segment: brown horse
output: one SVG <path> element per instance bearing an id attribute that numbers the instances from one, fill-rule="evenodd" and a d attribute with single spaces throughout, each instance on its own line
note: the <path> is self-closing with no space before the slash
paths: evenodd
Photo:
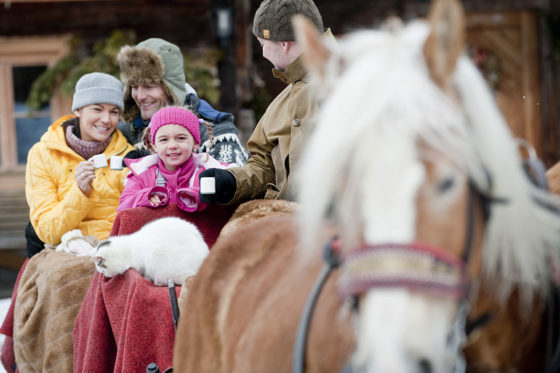
<path id="1" fill-rule="evenodd" d="M 491 288 L 495 283 L 489 276 L 481 281 L 479 294 L 471 308 L 471 319 L 480 315 L 491 317 L 470 335 L 465 350 L 469 372 L 515 372 L 544 371 L 547 358 L 546 353 L 552 346 L 547 346 L 547 339 L 553 331 L 548 323 L 547 300 L 540 297 L 535 298 L 529 310 L 522 311 L 518 290 L 514 291 L 508 299 L 505 307 L 494 295 Z M 547 186 L 552 193 L 560 196 L 560 161 L 546 172 Z M 552 339 L 551 343 L 559 343 Z"/>
<path id="2" fill-rule="evenodd" d="M 448 372 L 465 370 L 462 353 L 464 346 L 469 371 L 540 371 L 543 356 L 529 364 L 534 352 L 540 353 L 541 308 L 548 296 L 551 261 L 559 260 L 560 217 L 546 207 L 557 203 L 551 195 L 533 186 L 524 172 L 516 144 L 478 71 L 463 53 L 464 18 L 457 0 L 437 0 L 431 10 L 429 22 L 417 21 L 404 27 L 393 21 L 382 30 L 353 32 L 335 45 L 323 45 L 315 30 L 303 20 L 296 20 L 295 27 L 318 92 L 326 92 L 297 174 L 300 205 L 296 217 L 263 218 L 241 227 L 219 239 L 188 290 L 177 332 L 174 350 L 174 367 L 177 372 L 289 372 L 292 366 L 294 342 L 299 318 L 321 267 L 320 249 L 335 233 L 340 241 L 341 268 L 325 283 L 310 324 L 304 366 L 308 372 L 337 372 L 344 368 L 367 372 Z M 465 323 L 490 311 L 493 319 L 466 338 Z"/>

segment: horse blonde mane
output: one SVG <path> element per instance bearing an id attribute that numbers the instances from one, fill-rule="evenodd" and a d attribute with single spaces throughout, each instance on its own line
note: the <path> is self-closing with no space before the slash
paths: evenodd
<path id="1" fill-rule="evenodd" d="M 546 204 L 556 204 L 554 197 L 534 187 L 524 173 L 516 143 L 481 75 L 466 56 L 460 57 L 452 80 L 460 99 L 461 107 L 456 104 L 430 79 L 422 52 L 423 45 L 429 32 L 429 24 L 417 20 L 398 31 L 358 31 L 344 37 L 335 45 L 329 45 L 332 54 L 324 70 L 325 74 L 320 83 L 313 81 L 318 92 L 327 92 L 315 117 L 316 126 L 307 144 L 296 176 L 303 247 L 315 247 L 316 233 L 331 212 L 340 230 L 357 241 L 364 221 L 375 207 L 364 204 L 368 192 L 367 177 L 372 158 L 384 157 L 371 146 L 381 138 L 395 138 L 395 133 L 409 144 L 426 143 L 432 148 L 446 155 L 471 178 L 479 190 L 493 197 L 507 199 L 506 204 L 493 204 L 485 235 L 484 270 L 488 276 L 500 275 L 499 295 L 505 298 L 516 285 L 528 296 L 544 288 L 550 277 L 550 261 L 559 259 L 560 217 L 534 202 L 535 197 Z"/>
<path id="2" fill-rule="evenodd" d="M 560 215 L 545 206 L 558 206 L 557 197 L 534 186 L 523 169 L 517 143 L 513 137 L 488 88 L 480 74 L 471 61 L 465 57 L 459 61 L 454 77 L 455 85 L 460 95 L 465 114 L 472 129 L 473 144 L 477 147 L 482 163 L 491 177 L 491 184 L 487 194 L 495 198 L 505 199 L 506 203 L 493 203 L 491 210 L 491 216 L 487 226 L 484 250 L 484 268 L 487 275 L 491 277 L 497 273 L 501 278 L 500 297 L 505 298 L 514 286 L 519 286 L 522 295 L 529 298 L 536 291 L 546 294 L 550 284 L 552 266 L 560 260 Z"/>

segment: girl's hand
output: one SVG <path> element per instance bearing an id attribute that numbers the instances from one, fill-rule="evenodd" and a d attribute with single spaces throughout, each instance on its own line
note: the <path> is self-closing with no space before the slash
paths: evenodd
<path id="1" fill-rule="evenodd" d="M 154 195 L 149 198 L 149 200 L 150 204 L 155 207 L 156 206 L 158 206 L 161 202 L 161 200 L 159 196 L 158 195 Z"/>
<path id="2" fill-rule="evenodd" d="M 76 183 L 78 187 L 84 194 L 84 195 L 88 196 L 91 191 L 91 187 L 93 180 L 95 177 L 95 169 L 94 164 L 92 160 L 86 161 L 79 163 L 76 169 L 75 175 Z"/>

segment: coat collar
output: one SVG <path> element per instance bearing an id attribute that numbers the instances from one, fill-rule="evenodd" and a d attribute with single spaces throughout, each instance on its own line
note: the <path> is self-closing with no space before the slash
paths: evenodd
<path id="1" fill-rule="evenodd" d="M 273 76 L 287 84 L 291 84 L 296 82 L 299 80 L 303 79 L 307 72 L 304 67 L 302 61 L 302 57 L 300 56 L 289 65 L 284 70 L 280 70 L 275 68 L 272 69 Z"/>
<path id="2" fill-rule="evenodd" d="M 297 58 L 289 65 L 284 70 L 280 70 L 275 68 L 272 69 L 273 76 L 287 84 L 291 84 L 303 79 L 304 79 L 307 73 L 302 61 L 302 57 L 301 55 Z M 335 40 L 329 27 L 321 36 L 321 38 L 330 41 L 330 39 Z"/>

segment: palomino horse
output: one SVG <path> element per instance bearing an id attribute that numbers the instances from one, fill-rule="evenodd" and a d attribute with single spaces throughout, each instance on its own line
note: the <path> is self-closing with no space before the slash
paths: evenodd
<path id="1" fill-rule="evenodd" d="M 311 321 L 303 364 L 308 372 L 338 372 L 344 368 L 366 372 L 429 372 L 446 373 L 465 369 L 461 351 L 468 342 L 467 371 L 539 371 L 543 361 L 529 369 L 524 366 L 530 347 L 503 360 L 497 350 L 506 344 L 494 343 L 497 333 L 491 329 L 500 321 L 509 322 L 508 346 L 539 341 L 520 326 L 532 319 L 533 303 L 547 300 L 551 275 L 550 263 L 559 261 L 560 217 L 549 207 L 557 204 L 552 195 L 532 185 L 523 169 L 517 146 L 480 74 L 463 52 L 464 28 L 463 15 L 457 0 L 435 0 L 428 22 L 416 20 L 405 27 L 394 21 L 379 31 L 360 31 L 344 37 L 336 45 L 324 45 L 315 30 L 300 18 L 294 24 L 318 92 L 325 93 L 297 175 L 300 206 L 296 218 L 264 218 L 240 227 L 218 241 L 192 283 L 186 298 L 174 346 L 174 368 L 180 372 L 289 372 L 292 362 L 297 324 L 320 267 L 319 249 L 336 233 L 342 259 L 340 269 L 326 281 Z M 489 309 L 493 310 L 493 319 L 478 331 L 491 335 L 466 342 L 465 327 L 468 310 L 475 320 Z M 493 307 L 507 310 L 509 302 L 516 304 L 515 317 L 507 317 Z"/>

